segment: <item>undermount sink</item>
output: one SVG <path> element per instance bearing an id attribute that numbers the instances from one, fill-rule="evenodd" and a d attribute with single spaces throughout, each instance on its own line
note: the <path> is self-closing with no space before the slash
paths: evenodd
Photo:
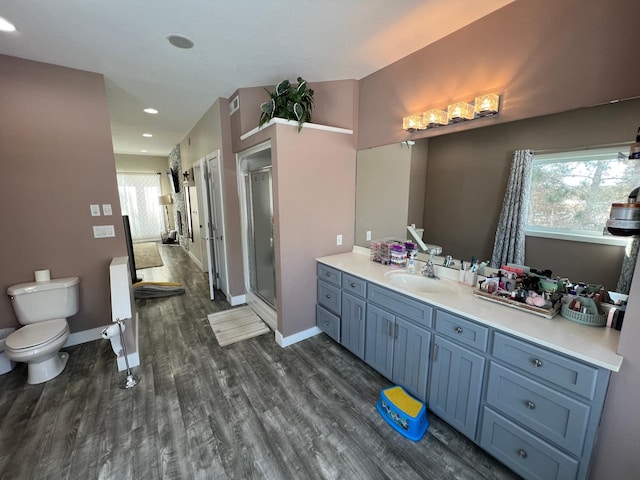
<path id="1" fill-rule="evenodd" d="M 386 280 L 393 285 L 417 292 L 432 293 L 449 293 L 454 291 L 454 290 L 447 280 L 436 279 L 423 276 L 418 273 L 409 273 L 405 270 L 387 272 L 385 275 Z"/>

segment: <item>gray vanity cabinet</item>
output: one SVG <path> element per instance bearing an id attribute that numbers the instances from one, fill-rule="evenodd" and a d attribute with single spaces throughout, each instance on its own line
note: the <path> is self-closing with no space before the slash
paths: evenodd
<path id="1" fill-rule="evenodd" d="M 428 330 L 431 326 L 433 309 L 427 305 L 373 284 L 369 284 L 367 296 L 368 300 L 366 316 L 365 341 L 365 361 L 383 375 L 394 383 L 402 386 L 411 394 L 422 401 L 426 400 L 431 334 Z"/>
<path id="2" fill-rule="evenodd" d="M 340 343 L 346 348 L 361 359 L 365 359 L 365 313 L 366 305 L 364 300 L 345 292 L 342 292 L 342 299 L 341 338 Z"/>
<path id="3" fill-rule="evenodd" d="M 434 339 L 428 403 L 430 409 L 437 415 L 472 440 L 475 439 L 479 409 L 481 400 L 482 380 L 485 361 L 484 357 L 454 343 L 439 335 L 435 335 Z"/>
<path id="4" fill-rule="evenodd" d="M 489 329 L 483 326 L 444 311 L 439 310 L 436 314 L 435 330 L 428 402 L 430 409 L 469 438 L 475 440 L 481 401 L 485 360 Z"/>
<path id="5" fill-rule="evenodd" d="M 336 341 L 340 343 L 360 358 L 364 360 L 365 311 L 366 281 L 333 268 L 319 263 L 317 267 L 317 291 L 316 326 Z"/>
<path id="6" fill-rule="evenodd" d="M 380 308 L 374 305 L 369 305 L 367 310 L 365 336 L 365 361 L 371 366 L 388 379 L 392 378 L 394 344 L 396 324 L 395 315 Z"/>
<path id="7" fill-rule="evenodd" d="M 588 477 L 589 465 L 611 372 L 498 332 L 494 332 L 479 442 L 482 447 L 526 479 L 563 480 L 584 480 Z"/>

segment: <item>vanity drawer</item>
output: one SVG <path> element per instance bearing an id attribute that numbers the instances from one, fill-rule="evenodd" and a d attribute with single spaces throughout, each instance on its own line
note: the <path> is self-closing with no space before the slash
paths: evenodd
<path id="1" fill-rule="evenodd" d="M 343 272 L 342 279 L 342 288 L 347 291 L 359 297 L 366 298 L 366 292 L 367 282 L 360 278 L 344 273 Z"/>
<path id="2" fill-rule="evenodd" d="M 504 367 L 491 361 L 486 402 L 497 410 L 518 421 L 538 434 L 571 452 L 577 455 L 581 455 L 590 412 L 589 406 Z"/>
<path id="3" fill-rule="evenodd" d="M 342 272 L 338 270 L 320 263 L 317 263 L 317 275 L 318 279 L 321 279 L 334 285 L 340 287 L 342 279 Z"/>
<path id="4" fill-rule="evenodd" d="M 341 315 L 341 290 L 337 287 L 321 280 L 318 280 L 317 285 L 317 303 L 325 307 L 325 308 L 338 315 Z"/>
<path id="5" fill-rule="evenodd" d="M 486 352 L 488 339 L 489 329 L 486 327 L 444 311 L 438 310 L 436 313 L 436 322 L 435 331 L 452 339 L 458 343 L 478 349 Z"/>
<path id="6" fill-rule="evenodd" d="M 396 315 L 399 315 L 415 322 L 420 326 L 431 328 L 432 323 L 433 308 L 430 306 L 373 284 L 369 284 L 367 294 L 368 300 L 382 307 Z"/>
<path id="7" fill-rule="evenodd" d="M 534 376 L 592 400 L 595 393 L 598 372 L 597 368 L 575 360 L 500 333 L 496 332 L 494 336 L 493 351 L 493 356 L 511 365 L 519 368 Z"/>
<path id="8" fill-rule="evenodd" d="M 485 406 L 481 431 L 480 446 L 507 466 L 525 478 L 533 480 L 572 480 L 576 478 L 578 467 L 578 461 L 543 441 Z"/>
<path id="9" fill-rule="evenodd" d="M 333 314 L 328 311 L 319 305 L 316 305 L 316 325 L 325 333 L 334 340 L 339 343 L 340 341 L 340 318 Z"/>

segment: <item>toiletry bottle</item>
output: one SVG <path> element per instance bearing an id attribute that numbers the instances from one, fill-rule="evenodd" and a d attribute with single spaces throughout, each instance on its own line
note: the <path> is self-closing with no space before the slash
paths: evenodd
<path id="1" fill-rule="evenodd" d="M 416 253 L 417 253 L 415 249 L 412 249 L 407 252 L 408 257 L 407 258 L 407 272 L 410 273 L 415 273 L 415 263 Z"/>

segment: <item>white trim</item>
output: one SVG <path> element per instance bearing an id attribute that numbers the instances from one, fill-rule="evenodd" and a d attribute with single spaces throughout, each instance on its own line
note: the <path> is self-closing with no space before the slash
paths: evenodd
<path id="1" fill-rule="evenodd" d="M 299 342 L 317 335 L 323 332 L 317 327 L 312 327 L 312 328 L 296 333 L 296 334 L 285 337 L 278 331 L 276 331 L 275 336 L 276 342 L 283 348 Z"/>
<path id="2" fill-rule="evenodd" d="M 245 140 L 263 129 L 275 124 L 280 124 L 298 127 L 298 121 L 288 120 L 280 118 L 272 118 L 269 122 L 260 127 L 257 127 L 242 135 L 241 134 L 240 140 Z M 303 128 L 323 130 L 331 132 L 353 135 L 353 130 L 349 129 L 305 122 L 302 126 Z"/>
<path id="3" fill-rule="evenodd" d="M 352 250 L 353 253 L 363 255 L 370 255 L 371 251 L 370 248 L 356 245 L 353 245 Z"/>
<path id="4" fill-rule="evenodd" d="M 525 231 L 526 236 L 564 240 L 569 241 L 617 246 L 622 246 L 626 247 L 629 241 L 628 237 L 601 236 L 567 231 L 554 231 L 541 228 L 527 227 Z"/>
<path id="5" fill-rule="evenodd" d="M 192 250 L 187 250 L 187 252 L 189 256 L 200 269 L 201 270 L 204 272 L 206 270 L 203 270 L 203 265 L 201 261 L 190 251 Z"/>
<path id="6" fill-rule="evenodd" d="M 71 333 L 66 342 L 62 348 L 69 347 L 81 344 L 90 342 L 95 340 L 102 339 L 101 333 L 105 326 Z"/>
<path id="7" fill-rule="evenodd" d="M 234 306 L 241 305 L 246 303 L 246 295 L 242 294 L 244 295 L 232 296 L 226 295 L 228 303 L 232 306 Z"/>
<path id="8" fill-rule="evenodd" d="M 277 312 L 269 305 L 252 292 L 248 292 L 246 295 L 246 302 L 257 315 L 264 320 L 271 329 L 275 331 L 277 330 Z"/>

